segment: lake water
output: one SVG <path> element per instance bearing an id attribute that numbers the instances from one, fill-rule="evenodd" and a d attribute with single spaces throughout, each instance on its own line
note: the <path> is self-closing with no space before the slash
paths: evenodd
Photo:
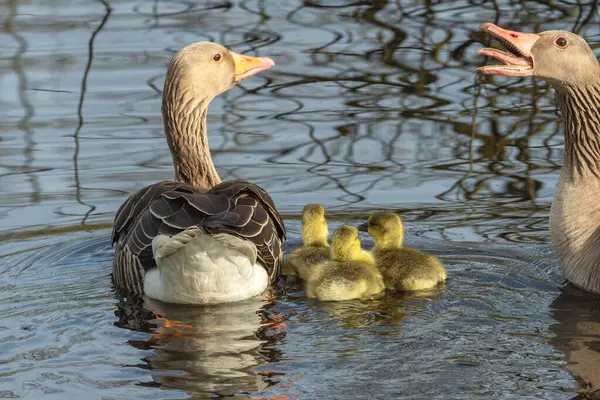
<path id="1" fill-rule="evenodd" d="M 567 399 L 600 386 L 600 300 L 566 286 L 549 245 L 548 214 L 562 159 L 563 141 L 552 92 L 544 82 L 525 79 L 477 76 L 475 69 L 486 61 L 473 53 L 490 40 L 477 26 L 486 20 L 521 31 L 577 30 L 597 46 L 600 25 L 595 2 L 441 1 L 332 0 L 296 1 L 27 1 L 5 0 L 0 7 L 0 398 L 53 399 L 245 398 L 250 399 L 528 398 Z M 283 282 L 272 300 L 259 299 L 220 307 L 174 307 L 154 303 L 138 304 L 117 298 L 110 282 L 112 251 L 109 239 L 114 213 L 127 196 L 144 185 L 173 177 L 171 158 L 164 139 L 160 109 L 161 91 L 168 58 L 183 45 L 200 40 L 214 40 L 239 52 L 273 57 L 276 67 L 246 81 L 213 101 L 209 113 L 210 147 L 222 179 L 244 178 L 263 186 L 273 197 L 288 227 L 287 251 L 299 245 L 300 210 L 309 201 L 326 206 L 332 230 L 342 223 L 360 224 L 373 209 L 400 211 L 407 225 L 407 244 L 441 256 L 450 278 L 443 288 L 416 296 L 389 293 L 376 301 L 328 304 L 307 300 L 301 286 Z"/>

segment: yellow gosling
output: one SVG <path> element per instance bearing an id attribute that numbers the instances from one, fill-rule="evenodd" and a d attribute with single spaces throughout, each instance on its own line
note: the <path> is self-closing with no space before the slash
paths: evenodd
<path id="1" fill-rule="evenodd" d="M 325 210 L 323 206 L 319 204 L 309 204 L 304 207 L 302 223 L 302 230 L 303 246 L 295 250 L 288 255 L 285 262 L 283 270 L 285 275 L 298 275 L 304 282 L 308 279 L 310 272 L 317 264 L 329 260 L 329 256 L 330 250 L 328 242 L 328 227 L 325 215 Z"/>
<path id="2" fill-rule="evenodd" d="M 317 265 L 311 272 L 306 284 L 306 293 L 309 298 L 316 298 L 322 301 L 339 301 L 372 297 L 380 293 L 384 290 L 383 278 L 376 266 L 371 254 L 362 250 L 357 229 L 347 225 L 343 225 L 332 235 L 331 260 Z"/>
<path id="3" fill-rule="evenodd" d="M 447 273 L 439 259 L 433 256 L 426 254 L 415 249 L 402 246 L 404 231 L 402 220 L 398 215 L 390 212 L 375 212 L 368 218 L 368 232 L 375 242 L 375 246 L 372 252 L 375 258 L 376 263 L 383 276 L 386 288 L 407 291 L 414 291 L 432 288 L 447 279 Z"/>

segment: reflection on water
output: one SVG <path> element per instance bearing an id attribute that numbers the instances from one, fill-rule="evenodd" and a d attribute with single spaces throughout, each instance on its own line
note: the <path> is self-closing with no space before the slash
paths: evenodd
<path id="1" fill-rule="evenodd" d="M 233 395 L 238 392 L 253 392 L 265 389 L 268 385 L 254 368 L 263 364 L 277 362 L 281 358 L 278 351 L 266 348 L 277 343 L 284 324 L 266 316 L 264 299 L 254 299 L 242 303 L 211 307 L 179 307 L 151 301 L 144 304 L 145 308 L 161 316 L 153 321 L 152 336 L 145 340 L 128 342 L 134 347 L 143 350 L 152 349 L 155 353 L 144 358 L 145 367 L 152 371 L 152 381 L 140 384 L 168 389 L 182 390 L 192 396 L 213 393 L 225 396 Z M 131 321 L 121 318 L 118 325 L 129 325 Z M 148 320 L 143 320 L 145 326 Z"/>
<path id="2" fill-rule="evenodd" d="M 600 297 L 579 290 L 569 285 L 551 304 L 553 318 L 558 322 L 550 327 L 555 336 L 551 343 L 567 357 L 568 363 L 566 368 L 572 373 L 589 398 L 597 398 L 600 394 L 600 371 L 598 367 L 600 363 Z"/>
<path id="3" fill-rule="evenodd" d="M 264 1 L 260 0 L 191 2 L 121 0 L 36 2 L 10 0 L 0 4 L 0 233 L 2 240 L 0 278 L 0 397 L 198 398 L 231 395 L 250 398 L 339 397 L 341 387 L 347 399 L 375 394 L 396 398 L 495 397 L 570 398 L 579 384 L 593 391 L 600 383 L 592 366 L 598 359 L 595 299 L 559 290 L 563 282 L 548 246 L 548 213 L 562 158 L 562 137 L 552 91 L 541 81 L 476 76 L 475 69 L 485 61 L 473 53 L 490 39 L 477 28 L 483 20 L 524 31 L 566 29 L 578 31 L 598 47 L 598 2 L 440 1 Z M 375 209 L 398 210 L 407 222 L 409 244 L 441 256 L 451 277 L 443 289 L 418 297 L 390 294 L 376 301 L 323 304 L 307 300 L 300 286 L 288 282 L 272 294 L 273 299 L 214 309 L 156 309 L 162 320 L 130 300 L 116 301 L 108 276 L 112 254 L 107 238 L 115 211 L 129 194 L 143 185 L 172 177 L 171 157 L 164 141 L 159 107 L 167 59 L 176 49 L 197 40 L 215 40 L 238 51 L 271 56 L 278 66 L 215 99 L 209 111 L 210 144 L 221 178 L 249 178 L 267 189 L 284 215 L 291 239 L 286 249 L 298 245 L 300 213 L 304 204 L 318 201 L 326 206 L 333 225 L 358 222 Z"/>

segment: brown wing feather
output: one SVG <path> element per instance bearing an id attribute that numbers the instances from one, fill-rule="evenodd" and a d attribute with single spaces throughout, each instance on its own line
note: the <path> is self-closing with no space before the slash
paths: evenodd
<path id="1" fill-rule="evenodd" d="M 270 196 L 260 186 L 241 180 L 234 180 L 221 183 L 208 190 L 197 189 L 191 185 L 179 182 L 165 181 L 144 187 L 126 200 L 117 212 L 111 240 L 117 243 L 113 265 L 113 278 L 117 286 L 136 292 L 141 292 L 145 271 L 156 266 L 152 253 L 151 244 L 154 237 L 160 234 L 171 236 L 191 227 L 198 227 L 208 234 L 225 233 L 251 241 L 257 248 L 259 261 L 267 269 L 272 283 L 279 274 L 283 258 L 282 247 L 286 233 L 284 225 Z"/>

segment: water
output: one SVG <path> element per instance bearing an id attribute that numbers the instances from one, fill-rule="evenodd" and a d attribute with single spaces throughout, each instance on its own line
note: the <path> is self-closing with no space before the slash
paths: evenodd
<path id="1" fill-rule="evenodd" d="M 576 29 L 596 44 L 599 21 L 592 2 L 578 6 L 571 2 L 382 1 L 245 1 L 183 2 L 54 0 L 50 2 L 10 1 L 0 4 L 0 238 L 0 398 L 208 398 L 228 396 L 257 399 L 332 398 L 572 398 L 579 389 L 599 387 L 600 314 L 597 299 L 566 287 L 548 243 L 548 213 L 562 158 L 563 143 L 551 89 L 531 79 L 478 78 L 474 70 L 485 61 L 473 53 L 489 40 L 477 27 L 486 20 L 520 30 Z M 214 40 L 242 53 L 272 56 L 277 67 L 250 79 L 215 100 L 209 110 L 210 146 L 222 179 L 247 178 L 270 191 L 290 232 L 286 250 L 299 246 L 299 213 L 306 202 L 320 202 L 328 209 L 332 230 L 344 222 L 359 223 L 374 209 L 398 210 L 407 222 L 407 243 L 441 256 L 451 277 L 444 288 L 414 296 L 391 293 L 376 301 L 321 304 L 307 299 L 301 287 L 292 283 L 279 287 L 272 298 L 213 308 L 177 307 L 154 303 L 139 304 L 117 298 L 109 281 L 112 250 L 108 239 L 115 211 L 128 195 L 144 185 L 172 177 L 171 159 L 164 141 L 160 111 L 160 92 L 168 59 L 175 50 L 197 40 Z"/>

